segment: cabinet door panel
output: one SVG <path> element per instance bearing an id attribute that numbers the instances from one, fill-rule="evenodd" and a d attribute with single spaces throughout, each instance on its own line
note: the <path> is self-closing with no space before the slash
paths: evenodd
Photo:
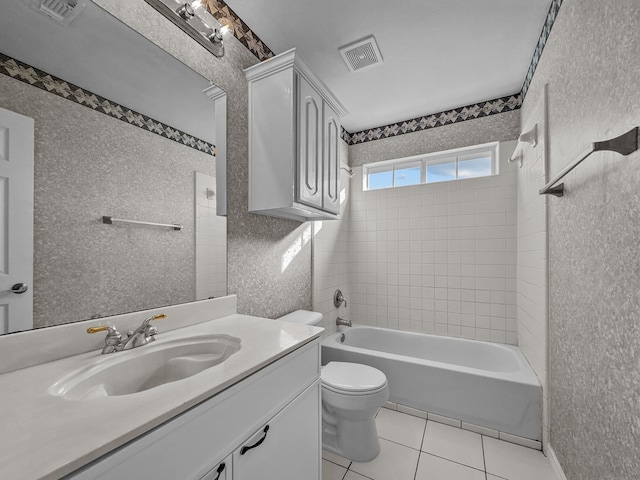
<path id="1" fill-rule="evenodd" d="M 156 479 L 187 480 L 200 479 L 247 438 L 247 434 L 273 416 L 302 392 L 306 391 L 313 378 L 319 378 L 319 341 L 315 340 L 215 396 L 154 429 L 70 475 L 65 480 L 89 480 Z"/>
<path id="2" fill-rule="evenodd" d="M 297 163 L 298 167 L 297 174 L 297 201 L 318 208 L 322 208 L 322 98 L 313 87 L 308 84 L 304 78 L 298 76 L 298 150 L 299 154 Z"/>
<path id="3" fill-rule="evenodd" d="M 339 180 L 340 172 L 340 160 L 339 155 L 340 143 L 340 123 L 337 115 L 325 102 L 324 107 L 323 124 L 323 139 L 324 143 L 323 154 L 323 209 L 333 213 L 340 213 L 340 184 Z"/>
<path id="4" fill-rule="evenodd" d="M 233 475 L 234 480 L 320 480 L 321 443 L 320 438 L 320 383 L 316 382 L 249 438 L 233 455 L 234 470 Z"/>

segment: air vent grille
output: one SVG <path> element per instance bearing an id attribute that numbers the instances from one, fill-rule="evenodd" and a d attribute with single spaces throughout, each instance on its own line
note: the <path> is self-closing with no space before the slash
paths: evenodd
<path id="1" fill-rule="evenodd" d="M 33 3 L 34 8 L 50 18 L 59 22 L 64 25 L 68 25 L 80 12 L 86 5 L 83 0 L 38 0 Z"/>
<path id="2" fill-rule="evenodd" d="M 371 36 L 367 38 L 340 48 L 339 50 L 342 56 L 350 70 L 353 71 L 359 70 L 382 62 L 382 56 L 376 42 L 374 37 Z"/>

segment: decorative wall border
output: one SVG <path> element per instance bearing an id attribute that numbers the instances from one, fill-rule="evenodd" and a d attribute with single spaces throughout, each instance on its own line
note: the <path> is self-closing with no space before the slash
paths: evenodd
<path id="1" fill-rule="evenodd" d="M 234 36 L 250 51 L 261 61 L 275 56 L 274 52 L 258 37 L 236 13 L 222 0 L 202 0 L 208 11 L 218 20 L 225 18 L 229 19 L 232 23 Z"/>
<path id="2" fill-rule="evenodd" d="M 0 73 L 45 91 L 127 123 L 199 151 L 210 155 L 215 156 L 215 146 L 196 137 L 158 121 L 61 79 L 6 55 L 0 53 Z"/>
<path id="3" fill-rule="evenodd" d="M 554 24 L 563 1 L 564 0 L 552 0 L 546 19 L 537 44 L 528 70 L 524 82 L 521 93 L 523 99 L 525 98 L 541 56 Z"/>
<path id="4" fill-rule="evenodd" d="M 522 104 L 522 96 L 518 93 L 513 95 L 433 114 L 419 117 L 413 119 L 373 128 L 350 134 L 344 129 L 341 137 L 350 145 L 362 143 L 433 128 L 483 117 L 495 114 L 502 113 L 519 109 Z"/>
<path id="5" fill-rule="evenodd" d="M 349 145 L 353 145 L 432 128 L 519 109 L 523 102 L 563 0 L 552 0 L 543 28 L 540 35 L 531 61 L 521 91 L 512 95 L 496 99 L 404 121 L 351 133 L 341 128 L 341 138 Z M 223 0 L 202 0 L 210 12 L 217 20 L 225 17 L 231 20 L 234 27 L 234 36 L 261 61 L 274 57 L 274 53 Z"/>

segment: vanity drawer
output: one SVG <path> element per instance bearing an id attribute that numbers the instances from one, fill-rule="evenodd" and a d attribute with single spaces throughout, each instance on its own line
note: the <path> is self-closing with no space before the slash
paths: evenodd
<path id="1" fill-rule="evenodd" d="M 310 385 L 319 379 L 320 371 L 320 357 L 319 340 L 316 339 L 222 392 L 72 474 L 66 479 L 83 480 L 120 480 L 124 478 L 165 478 L 191 480 L 200 478 L 236 448 L 255 429 L 266 422 Z"/>

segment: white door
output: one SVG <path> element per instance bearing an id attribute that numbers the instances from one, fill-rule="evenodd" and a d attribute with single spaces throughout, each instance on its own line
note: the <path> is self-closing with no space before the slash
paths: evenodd
<path id="1" fill-rule="evenodd" d="M 31 118 L 0 108 L 0 334 L 31 329 L 33 325 L 33 205 L 33 180 L 34 122 Z"/>

